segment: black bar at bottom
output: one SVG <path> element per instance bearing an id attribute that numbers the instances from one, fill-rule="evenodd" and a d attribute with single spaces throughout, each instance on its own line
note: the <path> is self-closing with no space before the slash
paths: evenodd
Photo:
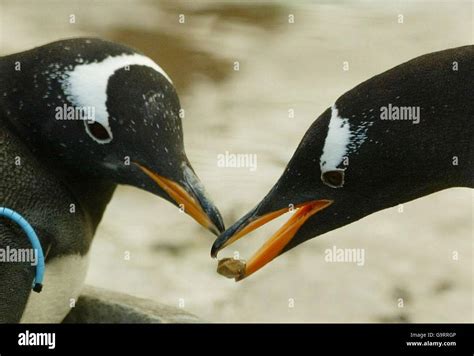
<path id="1" fill-rule="evenodd" d="M 178 353 L 189 351 L 195 354 L 201 349 L 207 352 L 223 354 L 227 350 L 239 353 L 255 353 L 258 349 L 266 351 L 264 355 L 269 355 L 272 349 L 293 350 L 292 355 L 302 352 L 316 355 L 339 354 L 346 352 L 350 354 L 373 351 L 380 355 L 415 355 L 419 354 L 432 355 L 444 354 L 449 355 L 474 355 L 474 324 L 179 324 L 62 324 L 54 325 L 36 324 L 7 325 L 0 325 L 0 356 L 6 356 L 20 354 L 67 354 L 67 352 L 94 354 L 103 351 L 108 355 L 113 352 L 139 354 L 144 352 L 154 354 L 171 354 L 174 349 Z"/>

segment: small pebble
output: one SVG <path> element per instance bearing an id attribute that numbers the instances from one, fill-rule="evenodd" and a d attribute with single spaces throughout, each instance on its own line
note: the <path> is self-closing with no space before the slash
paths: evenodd
<path id="1" fill-rule="evenodd" d="M 218 262 L 217 272 L 225 277 L 230 278 L 240 279 L 245 272 L 246 263 L 243 261 L 232 258 L 224 258 Z"/>

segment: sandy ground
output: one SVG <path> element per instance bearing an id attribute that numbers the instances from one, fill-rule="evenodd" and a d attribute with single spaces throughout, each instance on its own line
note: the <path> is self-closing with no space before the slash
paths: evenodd
<path id="1" fill-rule="evenodd" d="M 25 49 L 64 37 L 91 35 L 121 41 L 137 47 L 157 60 L 175 81 L 186 115 L 184 120 L 185 142 L 189 158 L 229 225 L 255 205 L 276 181 L 310 123 L 340 95 L 362 81 L 393 66 L 424 53 L 472 43 L 473 10 L 471 2 L 404 2 L 319 4 L 315 2 L 296 2 L 291 7 L 268 2 L 257 5 L 236 6 L 230 3 L 187 1 L 156 4 L 150 1 L 1 1 L 1 54 Z M 182 307 L 206 320 L 224 322 L 397 322 L 473 322 L 473 195 L 469 189 L 451 189 L 405 204 L 402 212 L 391 208 L 310 241 L 279 258 L 246 281 L 235 283 L 215 274 L 216 262 L 208 256 L 214 237 L 165 201 L 131 187 L 119 187 L 96 234 L 87 283 Z M 279 219 L 222 253 L 230 257 L 237 249 L 242 257 L 249 256 L 283 221 Z M 332 247 L 365 249 L 365 265 L 324 262 L 324 250 Z M 225 152 L 258 154 L 258 169 L 218 168 L 217 155 Z M 67 23 L 71 13 L 77 16 L 76 24 Z M 342 71 L 343 61 L 349 61 L 350 71 Z M 184 25 L 178 22 L 179 13 L 187 16 Z M 240 71 L 234 71 L 234 61 L 239 61 Z M 294 15 L 295 23 L 288 24 L 289 14 Z M 295 118 L 288 118 L 289 109 L 294 109 Z M 401 13 L 405 23 L 396 23 Z"/>

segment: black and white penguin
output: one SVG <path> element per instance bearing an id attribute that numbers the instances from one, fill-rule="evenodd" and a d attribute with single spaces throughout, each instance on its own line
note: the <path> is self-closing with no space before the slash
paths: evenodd
<path id="1" fill-rule="evenodd" d="M 362 83 L 343 95 L 314 122 L 306 133 L 280 179 L 258 205 L 217 238 L 210 253 L 214 258 L 218 251 L 267 222 L 290 210 L 295 210 L 288 222 L 274 234 L 250 260 L 238 275 L 230 275 L 238 280 L 249 276 L 274 258 L 307 240 L 353 222 L 375 212 L 451 187 L 473 187 L 474 87 L 474 46 L 466 46 L 423 55 L 389 70 Z"/>
<path id="2" fill-rule="evenodd" d="M 126 46 L 97 39 L 82 38 L 60 41 L 17 54 L 0 57 L 0 206 L 19 212 L 36 230 L 47 257 L 43 292 L 30 293 L 35 270 L 29 263 L 0 263 L 0 322 L 60 322 L 68 312 L 80 293 L 86 272 L 88 251 L 96 229 L 117 184 L 129 184 L 153 193 L 177 205 L 202 225 L 216 234 L 224 230 L 222 219 L 217 209 L 206 195 L 185 154 L 179 100 L 170 78 L 153 60 Z M 5 219 L 0 219 L 0 248 L 30 248 L 29 242 L 19 227 Z M 126 209 L 140 209 L 132 206 Z"/>

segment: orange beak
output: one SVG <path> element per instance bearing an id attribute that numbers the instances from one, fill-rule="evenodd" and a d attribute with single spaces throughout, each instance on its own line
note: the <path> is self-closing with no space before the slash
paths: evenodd
<path id="1" fill-rule="evenodd" d="M 233 276 L 236 281 L 242 280 L 257 271 L 280 254 L 284 248 L 293 238 L 302 225 L 313 215 L 331 205 L 334 202 L 330 200 L 317 200 L 300 204 L 296 206 L 292 216 L 250 259 L 238 275 Z M 220 236 L 214 245 L 211 253 L 215 258 L 218 251 L 231 244 L 247 234 L 268 222 L 289 211 L 288 209 L 280 209 L 252 220 L 246 225 L 230 236 L 226 236 L 226 231 Z"/>
<path id="2" fill-rule="evenodd" d="M 141 165 L 134 162 L 137 166 L 166 192 L 177 204 L 186 213 L 196 220 L 199 224 L 215 233 L 217 235 L 220 230 L 203 209 L 198 200 L 189 193 L 181 186 L 177 183 L 156 173 Z"/>

